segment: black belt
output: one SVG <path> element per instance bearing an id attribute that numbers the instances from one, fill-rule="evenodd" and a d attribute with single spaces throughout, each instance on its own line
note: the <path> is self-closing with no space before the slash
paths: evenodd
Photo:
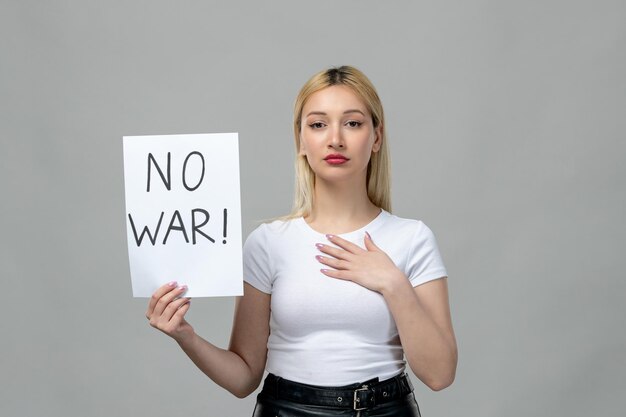
<path id="1" fill-rule="evenodd" d="M 402 398 L 414 390 L 408 376 L 404 373 L 393 378 L 379 382 L 377 378 L 361 383 L 339 387 L 320 387 L 295 382 L 270 374 L 266 377 L 261 395 L 266 395 L 273 398 L 287 400 L 305 404 L 357 410 L 364 410 L 374 406 Z"/>

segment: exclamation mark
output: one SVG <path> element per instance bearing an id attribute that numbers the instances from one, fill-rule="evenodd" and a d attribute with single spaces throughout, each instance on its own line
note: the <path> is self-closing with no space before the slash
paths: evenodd
<path id="1" fill-rule="evenodd" d="M 227 235 L 227 210 L 228 209 L 224 208 L 223 213 L 223 238 L 224 236 L 223 244 L 225 244 L 227 243 L 226 239 Z"/>

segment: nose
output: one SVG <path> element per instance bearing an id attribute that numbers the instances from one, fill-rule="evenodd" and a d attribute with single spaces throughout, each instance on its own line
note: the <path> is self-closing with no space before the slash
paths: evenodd
<path id="1" fill-rule="evenodd" d="M 345 145 L 342 131 L 340 126 L 337 126 L 329 130 L 329 134 L 328 145 L 329 148 L 338 149 L 344 148 Z"/>

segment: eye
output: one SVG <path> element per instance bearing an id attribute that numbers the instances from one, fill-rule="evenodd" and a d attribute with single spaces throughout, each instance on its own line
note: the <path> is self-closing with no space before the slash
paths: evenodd
<path id="1" fill-rule="evenodd" d="M 346 125 L 352 128 L 356 128 L 361 126 L 363 123 L 359 121 L 353 120 L 346 122 Z"/>
<path id="2" fill-rule="evenodd" d="M 324 127 L 326 125 L 322 122 L 314 122 L 309 124 L 309 127 L 313 129 L 320 129 Z"/>

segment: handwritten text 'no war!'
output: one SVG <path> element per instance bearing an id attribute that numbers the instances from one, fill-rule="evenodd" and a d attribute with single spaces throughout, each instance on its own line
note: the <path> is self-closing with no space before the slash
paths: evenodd
<path id="1" fill-rule="evenodd" d="M 200 152 L 194 151 L 187 155 L 184 161 L 182 169 L 182 184 L 187 191 L 191 192 L 196 191 L 202 183 L 205 173 L 205 161 L 203 156 Z M 191 242 L 194 246 L 197 242 L 197 234 L 213 243 L 216 240 L 200 229 L 209 223 L 210 215 L 207 210 L 200 208 L 193 208 L 191 211 Z M 172 184 L 171 179 L 171 153 L 167 152 L 167 158 L 166 173 L 164 174 L 151 152 L 147 157 L 147 183 L 146 192 L 150 192 L 151 188 L 152 169 L 155 168 L 167 190 L 171 191 Z M 156 244 L 165 213 L 162 211 L 153 234 L 148 226 L 144 226 L 140 234 L 137 233 L 137 229 L 131 213 L 127 213 L 137 246 L 141 246 L 145 235 L 153 246 Z M 175 210 L 172 215 L 162 241 L 165 246 L 172 231 L 180 232 L 185 239 L 186 243 L 190 243 L 189 235 L 186 228 L 179 211 Z M 195 184 L 190 184 L 187 180 L 187 165 L 193 156 L 196 160 L 198 157 L 202 168 L 201 173 Z M 223 238 L 222 243 L 226 245 L 227 229 L 227 209 L 223 208 Z"/>

